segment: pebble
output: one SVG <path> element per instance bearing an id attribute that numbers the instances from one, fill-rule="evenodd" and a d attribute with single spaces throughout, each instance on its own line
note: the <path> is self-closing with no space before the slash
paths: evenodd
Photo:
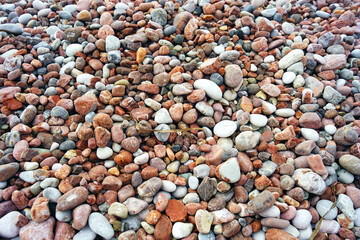
<path id="1" fill-rule="evenodd" d="M 238 162 L 236 158 L 230 158 L 230 159 L 223 163 L 218 166 L 215 173 L 218 177 L 220 179 L 230 183 L 234 183 L 238 181 L 240 179 L 241 171 L 240 173 L 240 168 Z"/>
<path id="2" fill-rule="evenodd" d="M 355 211 L 353 207 L 353 203 L 350 197 L 344 194 L 340 194 L 338 197 L 336 204 L 337 207 L 352 221 L 356 219 Z"/>
<path id="3" fill-rule="evenodd" d="M 311 214 L 308 210 L 303 209 L 297 210 L 296 215 L 292 220 L 292 225 L 298 229 L 305 229 L 309 226 L 312 219 L 312 215 Z"/>
<path id="4" fill-rule="evenodd" d="M 253 213 L 258 214 L 264 211 L 269 208 L 274 204 L 275 200 L 275 198 L 271 192 L 265 190 L 265 191 L 262 192 L 248 203 L 248 208 L 249 212 Z"/>
<path id="5" fill-rule="evenodd" d="M 215 100 L 220 100 L 222 97 L 222 93 L 220 88 L 213 82 L 209 80 L 205 79 L 199 79 L 194 82 L 194 86 L 196 89 L 200 89 L 204 90 L 209 97 Z"/>
<path id="6" fill-rule="evenodd" d="M 250 122 L 257 127 L 262 127 L 266 126 L 268 120 L 266 116 L 259 114 L 251 114 L 250 117 Z"/>
<path id="7" fill-rule="evenodd" d="M 114 231 L 108 220 L 101 214 L 96 212 L 94 212 L 90 214 L 88 222 L 90 229 L 95 233 L 106 239 L 111 239 L 114 235 Z"/>
<path id="8" fill-rule="evenodd" d="M 223 138 L 229 137 L 236 131 L 237 127 L 237 123 L 229 120 L 224 120 L 222 121 L 221 121 L 215 125 L 213 130 L 215 135 L 216 135 L 219 137 L 225 137 Z"/>
<path id="9" fill-rule="evenodd" d="M 332 205 L 333 207 L 333 202 L 332 202 L 328 200 L 320 200 L 316 205 L 316 209 L 320 216 L 327 220 L 331 220 L 335 219 L 338 213 L 338 209 L 335 205 L 335 207 L 331 209 Z"/>
<path id="10" fill-rule="evenodd" d="M 315 195 L 319 195 L 323 194 L 326 189 L 326 187 L 325 183 L 321 177 L 317 174 L 313 172 L 307 172 L 305 173 L 300 173 L 300 175 L 297 179 L 298 181 L 298 185 L 310 193 L 317 194 Z M 294 174 L 293 177 L 294 179 Z"/>

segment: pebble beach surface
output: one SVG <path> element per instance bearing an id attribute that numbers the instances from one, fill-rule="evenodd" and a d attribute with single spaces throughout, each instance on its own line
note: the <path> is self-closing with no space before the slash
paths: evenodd
<path id="1" fill-rule="evenodd" d="M 0 8 L 0 238 L 22 240 L 95 240 L 169 240 L 173 239 L 196 240 L 325 240 L 360 239 L 360 38 L 360 2 L 347 0 L 183 0 L 55 0 L 1 0 Z"/>

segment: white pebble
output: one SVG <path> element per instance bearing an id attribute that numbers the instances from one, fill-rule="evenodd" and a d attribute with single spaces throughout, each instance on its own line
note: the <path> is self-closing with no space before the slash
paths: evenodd
<path id="1" fill-rule="evenodd" d="M 325 129 L 326 132 L 331 135 L 335 134 L 335 133 L 337 129 L 334 125 L 326 125 L 324 129 Z"/>
<path id="2" fill-rule="evenodd" d="M 304 138 L 308 140 L 314 140 L 315 142 L 319 140 L 319 135 L 316 130 L 308 128 L 301 128 L 301 133 Z"/>
<path id="3" fill-rule="evenodd" d="M 282 81 L 286 84 L 290 84 L 291 83 L 295 80 L 296 76 L 297 75 L 293 72 L 285 72 L 282 77 Z"/>
<path id="4" fill-rule="evenodd" d="M 163 183 L 162 190 L 166 191 L 167 192 L 174 192 L 176 189 L 176 185 L 172 182 L 168 180 L 163 180 L 162 183 Z"/>

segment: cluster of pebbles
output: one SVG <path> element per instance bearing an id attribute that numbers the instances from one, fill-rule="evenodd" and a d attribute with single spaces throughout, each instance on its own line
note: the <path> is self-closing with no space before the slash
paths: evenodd
<path id="1" fill-rule="evenodd" d="M 348 0 L 184 0 L 171 1 L 161 0 L 62 0 L 58 1 L 32 0 L 1 0 L 0 8 L 0 238 L 30 240 L 154 239 L 247 240 L 309 240 L 313 232 L 316 240 L 360 239 L 360 111 L 360 2 Z"/>

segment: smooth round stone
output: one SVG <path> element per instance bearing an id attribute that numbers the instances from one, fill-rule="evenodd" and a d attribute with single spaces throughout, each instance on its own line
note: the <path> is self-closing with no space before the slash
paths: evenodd
<path id="1" fill-rule="evenodd" d="M 60 11 L 59 14 L 60 18 L 65 19 L 70 21 L 72 18 L 72 14 L 70 12 L 64 11 Z"/>
<path id="2" fill-rule="evenodd" d="M 128 211 L 127 207 L 123 204 L 118 202 L 115 202 L 111 204 L 108 210 L 108 212 L 110 215 L 114 215 L 114 216 L 122 218 L 126 218 L 128 215 Z"/>
<path id="3" fill-rule="evenodd" d="M 0 24 L 0 30 L 4 30 L 9 32 L 15 35 L 18 35 L 23 33 L 23 27 L 21 25 L 17 24 L 9 23 L 5 23 L 7 24 Z"/>
<path id="4" fill-rule="evenodd" d="M 75 147 L 75 142 L 71 140 L 67 140 L 63 142 L 62 142 L 59 147 L 60 150 L 65 151 L 72 149 L 75 149 L 76 145 Z"/>
<path id="5" fill-rule="evenodd" d="M 290 34 L 294 32 L 294 28 L 293 25 L 288 22 L 284 22 L 282 25 L 282 29 L 284 32 L 284 33 L 289 35 Z"/>
<path id="6" fill-rule="evenodd" d="M 232 142 L 231 138 L 219 138 L 217 142 L 217 145 L 221 147 L 224 151 L 227 151 L 233 148 L 233 140 Z"/>
<path id="7" fill-rule="evenodd" d="M 299 230 L 294 227 L 295 226 L 290 225 L 289 226 L 283 229 L 282 230 L 289 233 L 293 236 L 297 238 L 300 234 Z"/>
<path id="8" fill-rule="evenodd" d="M 199 185 L 199 180 L 198 178 L 194 176 L 190 176 L 188 180 L 188 184 L 191 189 L 196 190 Z"/>
<path id="9" fill-rule="evenodd" d="M 172 229 L 172 234 L 174 238 L 179 239 L 184 238 L 188 236 L 189 236 L 192 231 L 193 227 L 193 224 L 189 223 L 175 222 Z"/>
<path id="10" fill-rule="evenodd" d="M 252 234 L 251 236 L 252 236 L 254 240 L 266 240 L 265 232 L 261 230 L 257 232 Z"/>
<path id="11" fill-rule="evenodd" d="M 275 61 L 275 57 L 273 55 L 269 55 L 265 57 L 264 60 L 265 63 L 271 63 Z"/>
<path id="12" fill-rule="evenodd" d="M 134 158 L 134 163 L 141 165 L 147 163 L 149 160 L 149 153 L 146 152 Z"/>
<path id="13" fill-rule="evenodd" d="M 68 211 L 56 211 L 55 216 L 58 221 L 65 222 L 70 222 L 72 219 L 72 211 L 70 210 L 66 210 Z"/>
<path id="14" fill-rule="evenodd" d="M 295 80 L 296 76 L 297 75 L 293 72 L 285 72 L 282 77 L 282 79 L 285 84 L 289 84 L 293 82 Z"/>
<path id="15" fill-rule="evenodd" d="M 251 114 L 250 117 L 250 121 L 254 126 L 258 127 L 262 127 L 266 126 L 268 120 L 266 116 L 259 114 Z"/>
<path id="16" fill-rule="evenodd" d="M 308 192 L 318 195 L 322 195 L 324 192 L 326 188 L 326 185 L 324 181 L 321 177 L 321 176 L 313 172 L 305 172 L 307 173 L 301 175 L 298 180 L 298 185 Z M 297 173 L 295 172 L 301 169 L 299 169 L 294 172 Z"/>
<path id="17" fill-rule="evenodd" d="M 197 166 L 193 169 L 193 173 L 195 177 L 200 178 L 206 178 L 204 177 L 209 176 L 210 172 L 210 167 L 206 164 L 201 164 Z"/>
<path id="18" fill-rule="evenodd" d="M 167 180 L 163 180 L 162 183 L 163 183 L 162 190 L 166 191 L 167 192 L 172 192 L 176 191 L 176 185 L 172 182 Z"/>
<path id="19" fill-rule="evenodd" d="M 175 161 L 171 163 L 166 167 L 168 168 L 166 168 L 169 172 L 173 173 L 176 173 L 178 170 L 180 166 L 180 162 L 179 161 Z"/>
<path id="20" fill-rule="evenodd" d="M 20 15 L 19 19 L 18 17 L 18 22 L 24 25 L 26 25 L 30 20 L 32 16 L 31 14 L 27 13 Z"/>
<path id="21" fill-rule="evenodd" d="M 223 45 L 219 45 L 219 46 L 214 47 L 213 51 L 218 55 L 220 55 L 223 51 L 224 53 L 225 49 Z"/>
<path id="22" fill-rule="evenodd" d="M 30 170 L 34 170 L 38 168 L 39 167 L 39 163 L 35 162 L 25 162 L 24 166 L 24 170 L 28 171 Z"/>
<path id="23" fill-rule="evenodd" d="M 356 58 L 360 58 L 360 49 L 355 49 L 351 52 L 351 56 L 355 57 Z"/>
<path id="24" fill-rule="evenodd" d="M 45 8 L 46 8 L 46 3 L 39 0 L 35 0 L 32 4 L 33 7 L 37 10 L 41 10 Z"/>
<path id="25" fill-rule="evenodd" d="M 176 198 L 183 198 L 187 193 L 187 188 L 184 186 L 177 186 L 176 190 L 172 193 L 172 197 L 173 196 Z"/>
<path id="26" fill-rule="evenodd" d="M 338 176 L 338 181 L 340 181 L 340 182 L 345 184 L 349 184 L 353 182 L 355 178 L 354 175 L 344 169 L 342 169 L 337 172 Z"/>
<path id="27" fill-rule="evenodd" d="M 182 201 L 184 204 L 193 203 L 198 203 L 200 202 L 200 198 L 198 194 L 196 193 L 187 193 L 184 197 Z"/>
<path id="28" fill-rule="evenodd" d="M 214 240 L 216 239 L 215 235 L 211 230 L 210 232 L 206 234 L 202 233 L 199 233 L 198 236 L 198 240 Z"/>
<path id="29" fill-rule="evenodd" d="M 96 154 L 99 159 L 108 159 L 112 156 L 113 152 L 113 151 L 110 147 L 106 147 L 100 148 L 101 147 L 97 148 Z"/>
<path id="30" fill-rule="evenodd" d="M 0 183 L 0 189 L 3 189 L 7 186 L 7 182 L 5 181 L 1 182 Z"/>
<path id="31" fill-rule="evenodd" d="M 0 217 L 0 226 L 1 224 L 0 237 L 3 239 L 15 239 L 16 235 L 17 237 L 23 221 L 25 220 L 23 215 L 20 212 L 16 211 L 12 211 L 10 212 L 6 211 L 4 217 L 3 215 L 1 219 Z"/>
<path id="32" fill-rule="evenodd" d="M 219 86 L 215 83 L 207 79 L 199 79 L 194 82 L 194 86 L 196 89 L 200 89 L 204 90 L 209 97 L 215 100 L 220 100 L 222 97 L 222 92 Z"/>
<path id="33" fill-rule="evenodd" d="M 170 135 L 170 133 L 164 132 L 166 133 L 156 132 L 154 134 L 157 139 L 161 142 L 163 142 L 167 141 Z M 164 124 L 160 124 L 154 129 L 157 130 L 163 130 L 167 131 L 171 129 L 170 128 L 168 125 Z"/>
<path id="34" fill-rule="evenodd" d="M 35 171 L 24 171 L 19 174 L 19 178 L 26 182 L 31 183 L 35 183 L 36 181 L 33 176 L 34 172 Z"/>
<path id="35" fill-rule="evenodd" d="M 97 234 L 91 230 L 89 226 L 86 226 L 77 233 L 75 235 L 73 238 L 73 240 L 93 240 L 95 239 Z"/>
<path id="36" fill-rule="evenodd" d="M 114 235 L 114 231 L 111 225 L 105 216 L 104 217 L 101 213 L 95 212 L 94 212 L 90 214 L 88 221 L 89 226 L 93 232 L 94 232 L 102 237 L 106 239 L 111 239 Z"/>
<path id="37" fill-rule="evenodd" d="M 326 19 L 330 17 L 331 16 L 330 13 L 329 13 L 322 11 L 318 10 L 320 11 L 316 11 L 316 16 L 323 18 L 327 18 Z"/>
<path id="38" fill-rule="evenodd" d="M 162 108 L 156 112 L 155 115 L 154 121 L 159 124 L 168 124 L 173 122 L 173 121 L 167 109 L 163 108 Z"/>
<path id="39" fill-rule="evenodd" d="M 51 116 L 54 117 L 59 117 L 65 120 L 69 117 L 69 115 L 68 111 L 64 108 L 60 106 L 58 106 L 54 107 L 51 111 Z"/>
<path id="40" fill-rule="evenodd" d="M 276 115 L 282 117 L 290 117 L 295 115 L 295 111 L 292 109 L 288 108 L 285 108 L 281 109 L 277 109 L 275 112 Z"/>
<path id="41" fill-rule="evenodd" d="M 160 25 L 165 26 L 167 22 L 167 14 L 165 10 L 161 8 L 156 8 L 151 11 L 151 17 L 152 21 L 153 21 L 160 24 Z"/>
<path id="42" fill-rule="evenodd" d="M 338 212 L 338 208 L 335 206 L 334 208 L 329 211 L 333 204 L 333 202 L 329 200 L 321 200 L 317 202 L 316 207 L 317 212 L 318 212 L 321 217 L 325 216 L 324 219 L 329 220 L 335 219 L 336 217 Z"/>
<path id="43" fill-rule="evenodd" d="M 319 135 L 316 130 L 308 128 L 301 128 L 301 133 L 304 138 L 308 140 L 314 140 L 315 142 L 319 140 Z"/>
<path id="44" fill-rule="evenodd" d="M 360 159 L 355 156 L 348 154 L 344 154 L 346 155 L 341 156 L 339 160 L 340 165 L 347 170 L 353 174 L 358 175 L 360 175 Z"/>
<path id="45" fill-rule="evenodd" d="M 308 210 L 302 209 L 301 209 L 296 212 L 296 215 L 292 221 L 292 224 L 298 229 L 305 229 L 309 226 L 312 219 L 312 215 L 311 214 Z"/>
<path id="46" fill-rule="evenodd" d="M 53 187 L 47 187 L 49 188 L 45 188 L 43 192 L 43 196 L 49 199 L 50 202 L 55 203 L 56 203 L 59 197 L 61 197 L 62 194 L 61 193 L 57 188 Z"/>
<path id="47" fill-rule="evenodd" d="M 218 136 L 219 137 L 225 137 L 223 138 L 229 137 L 236 131 L 237 127 L 237 126 L 236 122 L 229 120 L 225 120 L 221 121 L 214 126 L 214 134 Z"/>
<path id="48" fill-rule="evenodd" d="M 311 237 L 313 230 L 312 232 L 312 227 L 311 226 L 307 227 L 307 228 L 303 230 L 299 230 L 299 237 L 298 235 L 299 240 L 307 240 Z"/>
<path id="49" fill-rule="evenodd" d="M 176 32 L 176 27 L 174 26 L 168 26 L 170 27 L 166 27 L 164 30 L 164 32 L 165 36 L 169 36 L 174 33 Z"/>
<path id="50" fill-rule="evenodd" d="M 105 41 L 106 51 L 109 52 L 111 51 L 120 49 L 120 41 L 117 37 L 113 36 L 107 36 Z"/>
<path id="51" fill-rule="evenodd" d="M 83 48 L 83 45 L 79 44 L 72 44 L 68 46 L 67 45 L 66 51 L 66 55 L 70 57 L 73 56 L 77 55 L 76 54 L 76 52 L 82 52 Z"/>
<path id="52" fill-rule="evenodd" d="M 358 209 L 355 209 L 355 212 L 356 218 L 354 222 L 355 226 L 360 227 L 360 208 L 356 208 Z"/>
<path id="53" fill-rule="evenodd" d="M 336 133 L 337 129 L 334 125 L 326 125 L 324 128 L 327 133 L 331 135 L 334 135 Z"/>
<path id="54" fill-rule="evenodd" d="M 256 145 L 258 144 L 261 134 L 260 132 L 244 131 L 245 132 L 241 132 L 235 139 L 236 148 L 240 151 L 243 151 L 255 148 Z"/>
<path id="55" fill-rule="evenodd" d="M 277 218 L 280 216 L 280 209 L 277 207 L 273 205 L 274 206 L 272 206 L 264 211 L 260 213 L 260 216 L 264 217 L 268 217 Z"/>

